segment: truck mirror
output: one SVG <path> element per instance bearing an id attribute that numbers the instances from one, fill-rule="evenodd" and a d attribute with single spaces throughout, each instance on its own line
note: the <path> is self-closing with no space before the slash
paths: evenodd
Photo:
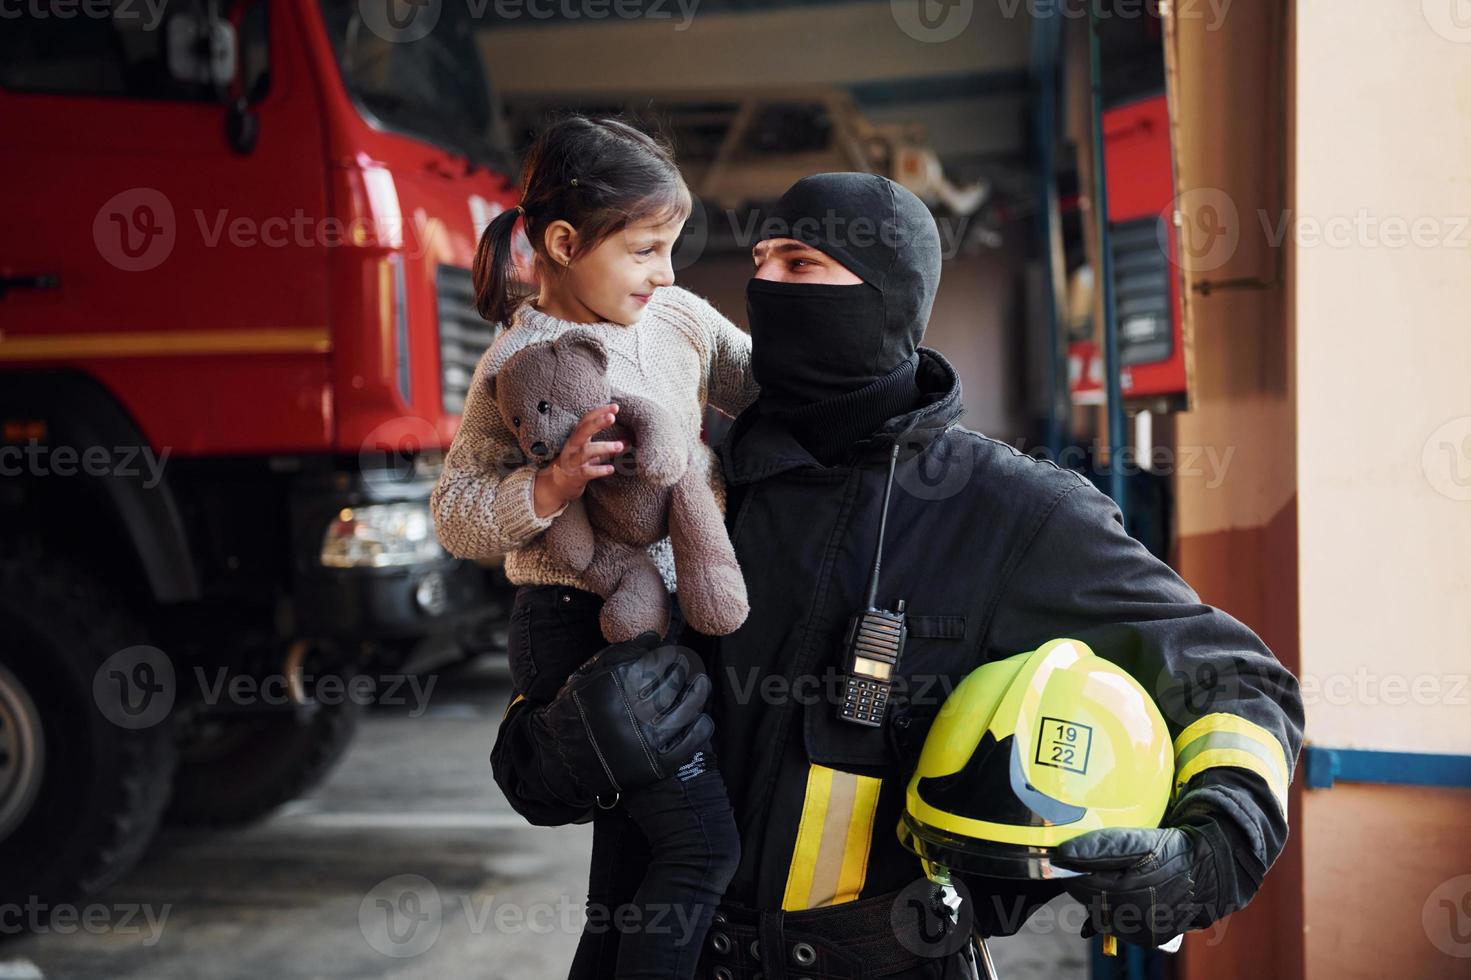
<path id="1" fill-rule="evenodd" d="M 227 21 L 192 12 L 181 12 L 170 18 L 167 27 L 167 66 L 170 74 L 176 81 L 219 86 L 226 86 L 235 79 L 237 68 L 237 41 L 234 27 Z"/>

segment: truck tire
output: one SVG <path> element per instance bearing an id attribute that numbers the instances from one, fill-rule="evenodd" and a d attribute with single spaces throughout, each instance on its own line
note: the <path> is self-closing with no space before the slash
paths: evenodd
<path id="1" fill-rule="evenodd" d="M 306 721 L 287 711 L 262 717 L 222 719 L 205 723 L 183 741 L 172 797 L 165 819 L 169 825 L 200 827 L 229 827 L 251 823 L 316 787 L 340 761 L 355 734 L 363 706 L 350 699 L 323 705 Z"/>
<path id="2" fill-rule="evenodd" d="M 153 838 L 166 804 L 177 756 L 168 705 L 133 726 L 117 724 L 106 715 L 93 687 L 103 666 L 120 651 L 153 649 L 139 646 L 144 632 L 112 593 L 92 578 L 80 564 L 38 555 L 0 557 L 0 777 L 0 903 L 65 902 L 96 893 L 118 880 L 138 861 Z"/>

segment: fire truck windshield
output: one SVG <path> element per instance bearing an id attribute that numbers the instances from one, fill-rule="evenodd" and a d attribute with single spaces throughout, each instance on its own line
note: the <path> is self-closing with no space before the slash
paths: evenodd
<path id="1" fill-rule="evenodd" d="M 502 155 L 494 138 L 490 85 L 474 39 L 474 26 L 460 4 L 439 4 L 440 17 L 430 30 L 418 38 L 411 22 L 398 36 L 391 27 L 365 21 L 358 0 L 320 0 L 320 6 L 344 82 L 363 113 L 384 127 L 432 142 L 482 163 L 498 163 Z"/>

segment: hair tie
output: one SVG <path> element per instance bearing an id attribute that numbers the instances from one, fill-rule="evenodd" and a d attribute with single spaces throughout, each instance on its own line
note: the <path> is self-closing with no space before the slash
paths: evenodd
<path id="1" fill-rule="evenodd" d="M 526 214 L 526 210 L 522 204 L 518 203 L 513 209 L 517 211 L 524 217 Z"/>
<path id="2" fill-rule="evenodd" d="M 570 179 L 570 186 L 574 188 L 578 186 L 578 181 L 576 177 Z"/>

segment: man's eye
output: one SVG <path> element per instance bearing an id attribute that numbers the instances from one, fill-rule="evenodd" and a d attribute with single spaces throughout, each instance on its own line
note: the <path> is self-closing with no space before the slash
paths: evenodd
<path id="1" fill-rule="evenodd" d="M 636 254 L 642 257 L 646 257 L 652 255 L 656 250 L 656 248 L 652 246 L 638 251 Z"/>

